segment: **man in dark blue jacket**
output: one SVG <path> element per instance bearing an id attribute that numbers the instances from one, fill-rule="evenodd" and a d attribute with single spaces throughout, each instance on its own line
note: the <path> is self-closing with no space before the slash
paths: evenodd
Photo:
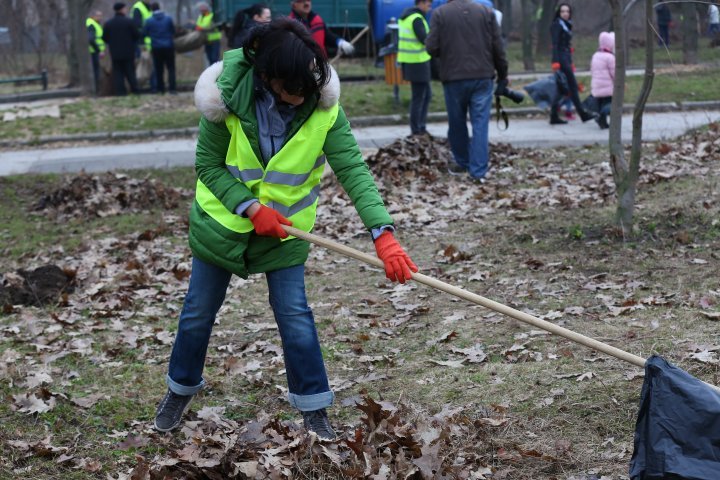
<path id="1" fill-rule="evenodd" d="M 157 88 L 160 93 L 165 93 L 164 70 L 166 67 L 168 72 L 169 94 L 176 94 L 176 80 L 175 61 L 174 40 L 175 28 L 172 19 L 161 10 L 159 3 L 155 2 L 151 4 L 152 16 L 146 21 L 143 30 L 143 35 L 151 38 L 151 50 L 154 68 L 157 80 Z"/>
<path id="2" fill-rule="evenodd" d="M 133 93 L 139 93 L 135 73 L 134 61 L 135 57 L 135 47 L 141 36 L 131 19 L 126 16 L 127 10 L 125 3 L 119 2 L 114 4 L 115 16 L 106 22 L 103 28 L 103 41 L 108 45 L 112 61 L 112 66 L 114 90 L 116 95 L 126 95 L 125 78 L 127 80 Z"/>

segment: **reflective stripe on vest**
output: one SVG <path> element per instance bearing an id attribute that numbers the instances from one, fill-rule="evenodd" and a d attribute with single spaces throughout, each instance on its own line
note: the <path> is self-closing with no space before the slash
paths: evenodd
<path id="1" fill-rule="evenodd" d="M 101 25 L 96 21 L 92 18 L 86 18 L 86 28 L 92 26 L 94 27 L 95 35 L 95 41 L 98 47 L 98 52 L 103 52 L 105 49 L 105 44 L 102 38 L 103 33 L 103 29 Z M 95 53 L 92 46 L 89 46 L 90 53 Z"/>
<path id="2" fill-rule="evenodd" d="M 205 30 L 212 28 L 213 18 L 213 13 L 209 13 L 208 15 L 200 15 L 197 20 L 196 25 Z M 208 42 L 219 41 L 222 37 L 221 32 L 217 28 L 207 31 L 207 38 Z"/>
<path id="3" fill-rule="evenodd" d="M 425 17 L 419 13 L 413 13 L 407 17 L 398 21 L 399 32 L 398 53 L 397 61 L 400 63 L 421 63 L 429 61 L 431 57 L 427 52 L 425 47 L 417 38 L 413 29 L 413 23 L 416 18 L 421 18 L 426 32 L 430 31 Z"/>
<path id="4" fill-rule="evenodd" d="M 314 224 L 322 174 L 326 162 L 322 150 L 327 133 L 337 119 L 338 109 L 337 104 L 328 110 L 315 110 L 294 136 L 287 141 L 277 154 L 272 157 L 265 168 L 255 154 L 238 118 L 231 114 L 226 120 L 226 125 L 231 134 L 230 146 L 226 156 L 226 168 L 239 181 L 245 184 L 261 204 L 271 207 L 293 222 L 293 226 L 307 232 L 311 230 Z M 227 209 L 198 178 L 196 189 L 196 201 L 203 210 L 224 227 L 235 232 L 244 233 L 252 231 L 254 227 L 249 219 L 235 214 Z"/>
<path id="5" fill-rule="evenodd" d="M 137 1 L 132 8 L 133 12 L 136 9 L 140 11 L 143 20 L 142 25 L 143 27 L 148 18 L 152 17 L 152 12 L 148 8 L 142 1 Z M 151 47 L 151 38 L 147 35 L 143 40 L 146 47 L 149 51 Z M 134 16 L 134 13 L 131 15 Z"/>

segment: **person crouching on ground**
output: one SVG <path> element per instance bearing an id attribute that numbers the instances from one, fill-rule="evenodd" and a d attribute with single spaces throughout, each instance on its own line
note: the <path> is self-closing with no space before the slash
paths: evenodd
<path id="1" fill-rule="evenodd" d="M 615 58 L 614 54 L 615 44 L 615 36 L 613 32 L 601 32 L 599 36 L 599 49 L 594 54 L 591 61 L 591 94 L 597 100 L 599 116 L 596 120 L 601 129 L 605 129 L 609 128 L 607 120 L 610 110 L 614 85 L 615 69 Z"/>
<path id="2" fill-rule="evenodd" d="M 288 402 L 302 412 L 305 428 L 325 439 L 336 438 L 325 409 L 333 402 L 312 312 L 307 303 L 304 280 L 304 264 L 308 257 L 309 243 L 286 234 L 281 225 L 290 225 L 309 232 L 314 226 L 321 177 L 327 161 L 374 239 L 377 255 L 384 263 L 387 278 L 403 283 L 418 269 L 394 238 L 394 226 L 353 135 L 348 121 L 339 103 L 339 79 L 320 48 L 303 25 L 285 17 L 255 28 L 242 48 L 226 52 L 222 61 L 205 70 L 195 87 L 195 102 L 202 114 L 196 157 L 197 186 L 190 216 L 189 241 L 193 256 L 189 288 L 180 317 L 167 375 L 168 391 L 156 410 L 155 429 L 166 432 L 179 427 L 184 409 L 205 383 L 202 373 L 214 319 L 224 299 L 232 274 L 245 278 L 251 273 L 265 273 L 269 291 L 269 300 L 281 337 L 289 391 Z"/>

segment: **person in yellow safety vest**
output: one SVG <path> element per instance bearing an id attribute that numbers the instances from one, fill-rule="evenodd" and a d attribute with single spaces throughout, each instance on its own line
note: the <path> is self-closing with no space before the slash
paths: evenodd
<path id="1" fill-rule="evenodd" d="M 222 35 L 219 29 L 213 25 L 214 15 L 207 3 L 202 2 L 197 5 L 200 13 L 196 23 L 196 30 L 207 32 L 207 41 L 205 45 L 205 53 L 208 65 L 212 65 L 219 60 L 220 52 L 220 43 Z"/>
<path id="2" fill-rule="evenodd" d="M 142 32 L 143 29 L 147 20 L 152 17 L 151 3 L 146 0 L 137 0 L 132 8 L 132 20 L 139 32 Z M 150 52 L 152 42 L 150 36 L 144 36 L 136 50 L 136 59 L 140 57 L 141 53 L 140 45 L 148 52 Z M 157 79 L 154 65 L 150 77 L 150 85 L 151 93 L 157 93 Z"/>
<path id="3" fill-rule="evenodd" d="M 99 88 L 100 66 L 100 58 L 105 56 L 105 44 L 102 38 L 103 34 L 103 29 L 100 22 L 101 22 L 103 16 L 101 11 L 95 10 L 86 20 L 86 25 L 88 36 L 89 48 L 93 70 L 95 91 L 97 93 Z"/>
<path id="4" fill-rule="evenodd" d="M 398 22 L 399 35 L 397 60 L 401 67 L 404 79 L 411 82 L 412 97 L 410 104 L 410 121 L 411 135 L 420 135 L 427 134 L 426 124 L 428 109 L 432 94 L 431 87 L 431 57 L 427 52 L 424 44 L 430 28 L 425 17 L 431 8 L 432 0 L 415 0 L 415 6 L 407 9 L 402 13 Z"/>
<path id="5" fill-rule="evenodd" d="M 325 164 L 329 165 L 353 204 L 374 244 L 389 280 L 405 283 L 418 269 L 394 237 L 394 225 L 339 103 L 340 81 L 321 48 L 301 23 L 284 17 L 254 28 L 245 44 L 253 47 L 226 51 L 221 62 L 211 65 L 198 79 L 195 89 L 195 103 L 202 114 L 196 152 L 196 194 L 190 214 L 189 242 L 193 257 L 189 287 L 180 316 L 166 378 L 167 392 L 157 408 L 154 427 L 163 433 L 178 428 L 192 397 L 204 387 L 203 369 L 215 318 L 222 305 L 233 274 L 245 278 L 254 273 L 266 274 L 270 303 L 281 337 L 290 404 L 301 412 L 306 429 L 327 440 L 337 437 L 325 412 L 333 400 L 312 311 L 308 305 L 304 277 L 310 245 L 307 241 L 289 235 L 282 227 L 287 224 L 306 232 L 313 230 Z M 247 304 L 257 301 L 242 287 L 230 293 L 246 297 Z"/>
<path id="6" fill-rule="evenodd" d="M 142 31 L 146 21 L 153 15 L 150 7 L 150 3 L 144 0 L 137 0 L 132 8 L 132 19 L 138 31 Z M 148 36 L 142 38 L 142 43 L 149 52 L 151 48 L 151 38 Z"/>

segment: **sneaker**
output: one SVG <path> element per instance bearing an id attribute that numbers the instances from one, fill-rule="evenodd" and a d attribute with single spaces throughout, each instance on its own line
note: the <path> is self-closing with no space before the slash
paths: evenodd
<path id="1" fill-rule="evenodd" d="M 607 121 L 607 116 L 603 115 L 596 118 L 596 121 L 600 129 L 608 129 L 609 125 Z"/>
<path id="2" fill-rule="evenodd" d="M 154 424 L 155 429 L 161 432 L 168 432 L 177 428 L 181 423 L 183 414 L 194 395 L 185 396 L 176 394 L 168 389 L 167 393 L 160 403 L 157 409 Z"/>
<path id="3" fill-rule="evenodd" d="M 567 110 L 566 112 L 565 110 L 565 116 L 567 120 L 575 120 L 576 117 L 572 111 Z"/>
<path id="4" fill-rule="evenodd" d="M 329 440 L 333 440 L 337 438 L 337 436 L 329 422 L 327 414 L 325 409 L 320 409 L 318 410 L 302 412 L 303 420 L 305 429 L 309 432 L 314 432 L 320 439 Z"/>
<path id="5" fill-rule="evenodd" d="M 486 178 L 484 177 L 475 177 L 471 176 L 471 182 L 475 184 L 481 185 L 486 183 Z"/>
<path id="6" fill-rule="evenodd" d="M 558 116 L 556 117 L 551 117 L 550 122 L 551 125 L 561 125 L 569 123 L 567 121 L 562 119 Z"/>
<path id="7" fill-rule="evenodd" d="M 462 175 L 466 173 L 467 169 L 453 162 L 454 163 L 449 164 L 448 167 L 448 173 L 452 175 Z"/>

